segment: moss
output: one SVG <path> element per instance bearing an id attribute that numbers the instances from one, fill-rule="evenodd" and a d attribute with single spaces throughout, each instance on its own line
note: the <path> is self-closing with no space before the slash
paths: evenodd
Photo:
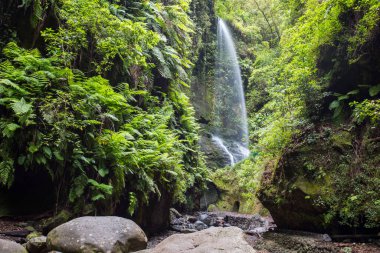
<path id="1" fill-rule="evenodd" d="M 220 198 L 216 204 L 215 203 L 215 208 L 222 211 L 237 211 L 241 213 L 249 213 L 247 214 L 263 212 L 264 213 L 266 212 L 260 202 L 254 194 L 257 189 L 255 187 L 259 185 L 252 184 L 251 186 L 252 188 L 243 187 L 242 180 L 252 180 L 251 183 L 258 179 L 254 177 L 248 178 L 243 178 L 242 173 L 244 176 L 245 170 L 245 165 L 250 165 L 250 161 L 246 160 L 232 168 L 228 168 L 220 169 L 214 172 L 212 176 L 213 181 L 221 193 Z"/>
<path id="2" fill-rule="evenodd" d="M 353 147 L 352 144 L 352 135 L 350 132 L 346 131 L 336 131 L 338 132 L 334 132 L 330 139 L 332 142 L 332 146 L 336 148 L 338 148 L 342 151 L 344 151 Z"/>
<path id="3" fill-rule="evenodd" d="M 42 236 L 42 233 L 36 231 L 32 231 L 34 232 L 29 233 L 26 238 L 28 241 L 31 239 L 41 236 Z"/>
<path id="4" fill-rule="evenodd" d="M 333 189 L 332 190 L 330 175 L 326 174 L 325 174 L 322 179 L 310 181 L 301 176 L 297 178 L 296 182 L 293 185 L 294 188 L 298 188 L 308 195 L 322 195 L 332 191 Z"/>
<path id="5" fill-rule="evenodd" d="M 68 221 L 73 218 L 73 214 L 66 210 L 61 210 L 57 215 L 43 220 L 41 224 L 43 233 L 46 234 L 52 230 L 54 228 Z"/>
<path id="6" fill-rule="evenodd" d="M 294 186 L 302 190 L 305 194 L 310 195 L 312 195 L 321 194 L 322 190 L 321 185 L 310 182 L 307 180 L 301 177 L 299 178 L 297 178 L 297 180 L 294 184 Z"/>
<path id="7" fill-rule="evenodd" d="M 280 162 L 273 172 L 274 178 L 262 184 L 258 195 L 264 206 L 269 209 L 279 227 L 295 229 L 302 229 L 318 231 L 339 231 L 347 233 L 347 227 L 354 227 L 364 233 L 371 231 L 367 229 L 378 227 L 380 210 L 376 208 L 376 204 L 380 198 L 377 189 L 380 181 L 378 168 L 380 164 L 379 145 L 371 141 L 379 136 L 380 130 L 373 126 L 356 128 L 352 123 L 347 125 L 328 128 L 331 133 L 327 138 L 324 131 L 316 130 L 313 134 L 313 142 L 305 141 L 294 143 L 282 157 Z M 342 130 L 343 127 L 351 131 Z M 367 133 L 370 129 L 371 134 Z"/>

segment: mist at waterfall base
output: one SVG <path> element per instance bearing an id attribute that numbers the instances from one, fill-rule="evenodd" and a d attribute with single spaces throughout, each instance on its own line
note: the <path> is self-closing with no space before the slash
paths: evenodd
<path id="1" fill-rule="evenodd" d="M 214 93 L 215 97 L 213 110 L 214 114 L 212 130 L 212 142 L 228 157 L 230 164 L 225 165 L 233 165 L 249 156 L 248 141 L 248 134 L 247 117 L 244 94 L 240 70 L 233 40 L 230 32 L 227 26 L 223 20 L 219 18 L 217 28 L 217 48 Z"/>

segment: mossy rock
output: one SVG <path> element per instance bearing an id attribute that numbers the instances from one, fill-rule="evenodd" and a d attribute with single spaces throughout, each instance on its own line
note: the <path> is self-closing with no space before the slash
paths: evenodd
<path id="1" fill-rule="evenodd" d="M 239 180 L 240 180 L 236 170 L 239 169 L 235 167 L 233 168 L 228 168 L 220 169 L 213 174 L 212 179 L 219 191 L 220 192 L 218 201 L 214 204 L 213 209 L 220 211 L 228 211 L 252 214 L 265 212 L 263 207 L 255 195 L 250 192 L 246 192 L 240 187 Z"/>
<path id="2" fill-rule="evenodd" d="M 44 235 L 45 234 L 46 234 L 56 227 L 62 224 L 67 222 L 74 217 L 73 214 L 66 210 L 62 210 L 56 215 L 52 217 L 45 219 L 41 222 L 41 229 Z"/>
<path id="3" fill-rule="evenodd" d="M 272 169 L 262 182 L 258 193 L 258 197 L 262 203 L 270 212 L 278 228 L 321 232 L 344 233 L 358 232 L 363 233 L 371 233 L 379 228 L 380 211 L 376 206 L 376 200 L 380 200 L 380 194 L 377 187 L 380 180 L 379 170 L 380 162 L 380 146 L 376 139 L 380 133 L 379 127 L 369 126 L 356 129 L 354 125 L 338 126 L 332 126 L 328 128 L 329 136 L 319 129 L 313 132 L 313 142 L 308 141 L 307 135 L 299 138 L 289 146 L 277 165 Z"/>

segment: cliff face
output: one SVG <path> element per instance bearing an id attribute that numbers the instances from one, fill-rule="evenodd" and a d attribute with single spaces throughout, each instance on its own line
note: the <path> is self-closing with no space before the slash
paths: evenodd
<path id="1" fill-rule="evenodd" d="M 195 109 L 197 117 L 201 124 L 207 125 L 211 118 L 210 114 L 212 110 L 213 92 L 215 59 L 216 45 L 216 15 L 214 11 L 214 2 L 210 0 L 205 1 L 199 0 L 193 0 L 191 4 L 191 16 L 195 25 L 195 33 L 193 39 L 193 51 L 195 63 L 192 75 L 191 86 L 191 99 Z"/>
<path id="2" fill-rule="evenodd" d="M 360 57 L 353 62 L 347 54 L 347 39 L 342 39 L 334 45 L 321 47 L 317 64 L 320 80 L 326 80 L 323 89 L 326 95 L 321 102 L 321 110 L 317 111 L 310 110 L 309 118 L 310 124 L 306 127 L 299 129 L 301 133 L 294 136 L 291 143 L 287 145 L 277 164 L 264 172 L 258 196 L 263 205 L 270 211 L 277 225 L 281 228 L 315 231 L 329 231 L 333 233 L 370 233 L 378 230 L 380 222 L 380 193 L 378 189 L 380 182 L 380 134 L 378 109 L 374 109 L 378 101 L 378 89 L 380 81 L 380 49 L 380 34 L 378 29 L 373 32 L 369 41 L 363 45 Z M 351 25 L 347 25 L 347 29 L 341 34 L 342 38 L 348 38 Z M 354 107 L 364 101 L 368 101 L 369 107 Z M 350 20 L 351 16 L 341 16 L 342 22 Z M 362 108 L 366 108 L 367 112 L 363 114 Z M 307 105 L 311 108 L 315 105 Z"/>
<path id="3" fill-rule="evenodd" d="M 335 233 L 348 233 L 354 230 L 358 233 L 376 231 L 379 226 L 380 209 L 378 203 L 379 193 L 377 187 L 380 182 L 380 173 L 378 169 L 380 165 L 380 127 L 369 124 L 361 127 L 345 124 L 340 126 L 322 125 L 303 134 L 288 147 L 274 170 L 265 172 L 262 181 L 259 198 L 263 204 L 271 213 L 276 223 L 280 228 L 315 231 L 329 231 Z M 349 224 L 355 228 L 348 228 Z"/>

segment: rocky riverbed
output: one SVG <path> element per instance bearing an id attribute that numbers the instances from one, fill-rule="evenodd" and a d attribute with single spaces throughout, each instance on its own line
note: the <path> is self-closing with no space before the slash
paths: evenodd
<path id="1" fill-rule="evenodd" d="M 0 251 L 9 253 L 1 247 L 12 247 L 19 252 L 43 253 L 47 252 L 47 246 L 54 249 L 64 249 L 69 239 L 77 243 L 80 250 L 81 241 L 89 241 L 92 247 L 115 247 L 121 250 L 115 252 L 131 252 L 126 248 L 120 248 L 120 245 L 110 242 L 115 238 L 115 242 L 122 238 L 132 236 L 138 249 L 148 248 L 140 252 L 145 253 L 191 252 L 186 249 L 200 249 L 209 247 L 210 252 L 219 252 L 220 248 L 227 249 L 229 253 L 245 252 L 267 253 L 326 253 L 330 252 L 343 253 L 380 253 L 380 243 L 376 239 L 369 243 L 341 242 L 332 242 L 330 237 L 326 234 L 319 234 L 290 231 L 278 231 L 271 217 L 262 217 L 258 215 L 248 215 L 229 212 L 199 212 L 191 214 L 182 214 L 171 208 L 171 216 L 170 229 L 146 238 L 142 231 L 133 222 L 122 218 L 115 217 L 103 218 L 105 217 L 82 218 L 66 223 L 57 230 L 46 237 L 41 234 L 42 230 L 40 222 L 25 217 L 0 219 Z M 95 240 L 92 238 L 104 238 L 101 234 L 106 231 L 110 241 Z M 101 229 L 101 225 L 107 228 L 111 226 L 119 228 L 114 234 L 113 229 Z M 67 239 L 63 240 L 61 236 L 52 236 L 58 233 L 66 234 Z M 22 243 L 28 251 L 23 251 Z M 126 226 L 119 227 L 124 222 Z M 226 244 L 227 239 L 232 239 L 233 239 Z M 11 241 L 19 243 L 13 245 Z M 126 231 L 121 227 L 126 227 Z M 102 244 L 96 246 L 98 242 Z"/>

